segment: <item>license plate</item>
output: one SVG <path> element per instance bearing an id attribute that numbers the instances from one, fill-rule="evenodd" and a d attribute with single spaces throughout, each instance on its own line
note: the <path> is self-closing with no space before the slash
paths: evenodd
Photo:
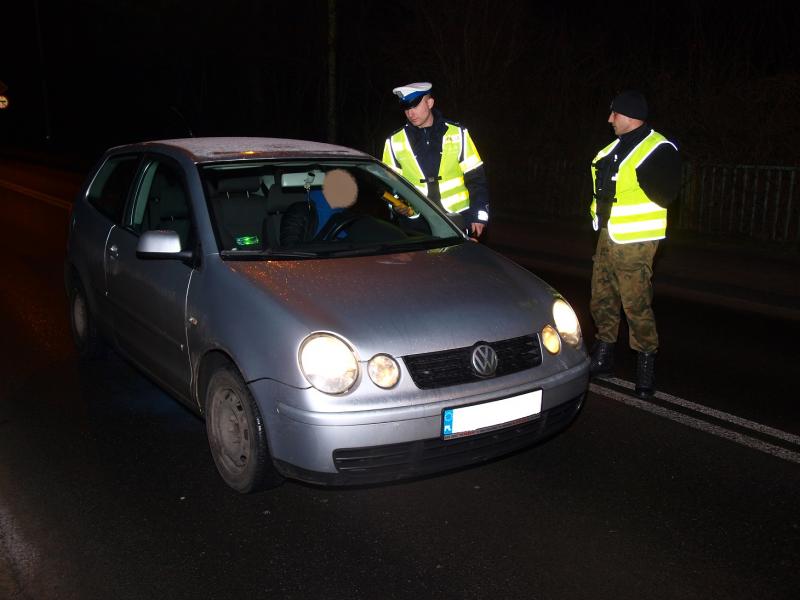
<path id="1" fill-rule="evenodd" d="M 461 407 L 445 409 L 442 414 L 442 438 L 447 439 L 472 435 L 526 421 L 541 413 L 542 389 L 531 392 L 495 401 Z"/>

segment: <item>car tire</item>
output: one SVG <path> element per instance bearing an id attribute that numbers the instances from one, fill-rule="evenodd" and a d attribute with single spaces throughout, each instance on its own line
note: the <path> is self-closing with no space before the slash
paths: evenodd
<path id="1" fill-rule="evenodd" d="M 73 279 L 70 286 L 69 295 L 70 327 L 73 341 L 80 360 L 90 360 L 102 358 L 106 355 L 106 346 L 97 329 L 94 317 L 91 312 L 86 294 L 81 282 L 77 279 Z"/>
<path id="2" fill-rule="evenodd" d="M 241 493 L 250 493 L 278 486 L 283 482 L 283 478 L 274 467 L 268 445 L 266 427 L 259 409 L 242 377 L 231 365 L 220 367 L 211 377 L 205 395 L 205 414 L 207 435 L 212 456 L 219 474 L 230 487 Z"/>

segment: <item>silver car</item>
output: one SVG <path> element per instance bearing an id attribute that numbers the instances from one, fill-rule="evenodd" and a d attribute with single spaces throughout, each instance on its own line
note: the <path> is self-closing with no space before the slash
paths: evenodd
<path id="1" fill-rule="evenodd" d="M 242 493 L 276 486 L 286 477 L 319 484 L 340 485 L 372 483 L 432 473 L 485 461 L 553 435 L 566 427 L 580 410 L 588 385 L 588 362 L 577 317 L 565 299 L 540 279 L 464 234 L 461 215 L 447 215 L 409 182 L 372 157 L 350 148 L 304 141 L 255 138 L 195 138 L 142 143 L 109 149 L 98 163 L 76 199 L 71 217 L 65 273 L 74 341 L 82 359 L 98 358 L 109 345 L 180 401 L 205 418 L 211 455 L 225 483 Z"/>

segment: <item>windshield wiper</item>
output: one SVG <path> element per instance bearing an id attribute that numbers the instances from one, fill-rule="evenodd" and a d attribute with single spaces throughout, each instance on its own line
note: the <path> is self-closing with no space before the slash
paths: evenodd
<path id="1" fill-rule="evenodd" d="M 315 258 L 320 255 L 316 252 L 309 252 L 290 250 L 276 250 L 269 249 L 265 250 L 224 250 L 219 253 L 224 258 L 230 258 L 242 260 L 284 259 L 303 258 Z"/>
<path id="2" fill-rule="evenodd" d="M 388 243 L 357 245 L 354 244 L 338 250 L 334 249 L 328 251 L 320 252 L 319 255 L 327 257 L 336 256 L 334 257 L 398 253 L 430 249 L 453 245 L 464 242 L 463 238 L 453 236 L 449 238 L 440 238 L 399 243 Z"/>

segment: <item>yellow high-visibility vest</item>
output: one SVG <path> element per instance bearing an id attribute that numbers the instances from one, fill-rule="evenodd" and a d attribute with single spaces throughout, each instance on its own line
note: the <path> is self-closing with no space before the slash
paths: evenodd
<path id="1" fill-rule="evenodd" d="M 608 226 L 609 237 L 616 243 L 628 243 L 662 239 L 666 237 L 667 210 L 650 200 L 640 186 L 636 173 L 636 168 L 643 163 L 658 146 L 665 143 L 676 147 L 662 135 L 653 130 L 627 155 L 619 165 L 616 176 L 612 178 L 616 181 L 616 201 L 612 205 Z M 594 165 L 597 161 L 610 154 L 620 141 L 617 139 L 599 152 L 591 164 L 593 190 L 596 184 L 597 169 Z M 595 230 L 599 227 L 596 211 L 596 200 L 592 200 L 590 210 Z"/>
<path id="2" fill-rule="evenodd" d="M 447 122 L 447 128 L 442 143 L 442 152 L 438 175 L 439 192 L 442 205 L 447 212 L 456 213 L 463 212 L 469 208 L 469 193 L 464 182 L 464 174 L 482 165 L 483 163 L 471 138 L 467 129 Z M 424 175 L 414 154 L 404 127 L 385 140 L 382 161 L 413 184 L 420 192 L 427 196 L 428 186 Z"/>

